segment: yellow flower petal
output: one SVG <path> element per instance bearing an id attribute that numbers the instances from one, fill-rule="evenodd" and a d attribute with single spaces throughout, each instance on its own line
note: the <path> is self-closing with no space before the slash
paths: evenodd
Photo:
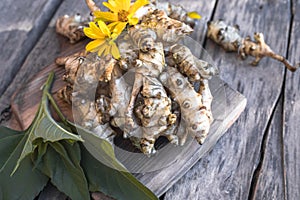
<path id="1" fill-rule="evenodd" d="M 96 18 L 96 21 L 102 20 L 103 21 L 112 21 L 110 22 L 118 21 L 118 14 L 116 13 L 108 12 L 97 11 L 93 12 L 93 13 Z"/>
<path id="2" fill-rule="evenodd" d="M 113 0 L 115 7 L 116 7 L 120 10 L 118 11 L 123 10 L 123 1 L 125 0 Z M 111 2 L 111 1 L 110 0 L 110 2 Z"/>
<path id="3" fill-rule="evenodd" d="M 115 8 L 119 10 L 118 11 L 120 10 L 117 5 L 115 1 L 116 0 L 108 0 L 108 3 Z"/>
<path id="4" fill-rule="evenodd" d="M 197 12 L 193 11 L 194 12 L 189 12 L 187 13 L 190 18 L 195 19 L 201 19 L 201 17 Z"/>
<path id="5" fill-rule="evenodd" d="M 116 13 L 120 10 L 118 8 L 107 2 L 103 2 L 103 5 L 109 9 L 111 11 Z"/>
<path id="6" fill-rule="evenodd" d="M 113 22 L 107 25 L 107 26 L 110 30 L 112 33 L 114 29 L 117 24 L 121 22 L 117 21 L 115 22 Z"/>
<path id="7" fill-rule="evenodd" d="M 102 21 L 98 21 L 99 28 L 101 29 L 102 33 L 110 37 L 111 34 L 109 29 L 106 24 Z"/>
<path id="8" fill-rule="evenodd" d="M 122 3 L 122 9 L 126 11 L 128 11 L 130 7 L 131 0 L 120 0 Z"/>
<path id="9" fill-rule="evenodd" d="M 106 36 L 105 35 L 101 29 L 97 26 L 95 22 L 90 22 L 89 24 L 91 32 L 96 35 L 100 37 Z"/>
<path id="10" fill-rule="evenodd" d="M 130 25 L 135 25 L 139 22 L 138 18 L 131 17 L 127 19 L 129 20 L 128 21 Z"/>
<path id="11" fill-rule="evenodd" d="M 136 1 L 135 1 L 133 5 L 130 6 L 129 12 L 130 14 L 134 14 L 139 8 L 150 3 L 149 2 L 148 0 L 138 0 Z"/>
<path id="12" fill-rule="evenodd" d="M 110 24 L 108 26 L 111 31 L 112 32 L 118 35 L 120 35 L 125 28 L 127 24 L 127 22 L 118 22 Z"/>
<path id="13" fill-rule="evenodd" d="M 118 48 L 116 44 L 114 43 L 112 43 L 111 50 L 111 52 L 113 56 L 115 59 L 119 59 L 120 57 L 120 53 Z"/>
<path id="14" fill-rule="evenodd" d="M 96 32 L 93 32 L 91 28 L 89 28 L 85 27 L 83 30 L 85 35 L 90 38 L 93 39 L 104 39 L 105 37 L 105 35 L 104 34 L 100 35 L 95 33 Z"/>
<path id="15" fill-rule="evenodd" d="M 87 44 L 86 47 L 86 51 L 94 52 L 98 50 L 98 49 L 105 41 L 106 40 L 101 40 L 97 39 L 97 40 L 92 41 Z"/>
<path id="16" fill-rule="evenodd" d="M 108 47 L 109 47 L 107 43 L 104 43 L 103 45 L 99 47 L 98 54 L 98 56 L 101 56 L 106 49 Z"/>

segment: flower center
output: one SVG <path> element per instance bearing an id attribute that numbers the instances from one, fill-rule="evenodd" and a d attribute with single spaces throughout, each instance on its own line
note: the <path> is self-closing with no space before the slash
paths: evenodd
<path id="1" fill-rule="evenodd" d="M 129 14 L 129 12 L 124 10 L 122 10 L 118 12 L 118 21 L 125 22 L 129 21 L 128 20 L 127 17 Z"/>

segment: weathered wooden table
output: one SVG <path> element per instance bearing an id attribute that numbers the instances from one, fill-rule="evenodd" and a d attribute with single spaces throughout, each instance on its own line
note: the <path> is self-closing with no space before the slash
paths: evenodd
<path id="1" fill-rule="evenodd" d="M 258 67 L 249 66 L 249 62 L 238 59 L 235 53 L 228 54 L 210 41 L 205 39 L 206 25 L 208 20 L 221 18 L 233 24 L 239 24 L 242 36 L 251 35 L 256 31 L 265 33 L 265 39 L 270 46 L 279 53 L 285 56 L 293 63 L 300 60 L 300 0 L 284 0 L 264 1 L 260 0 L 244 1 L 199 1 L 193 0 L 179 1 L 173 1 L 181 4 L 186 8 L 198 11 L 203 17 L 193 37 L 203 44 L 221 70 L 221 78 L 227 82 L 230 86 L 245 95 L 248 101 L 247 107 L 238 120 L 219 141 L 211 152 L 205 156 L 160 198 L 167 200 L 186 199 L 298 199 L 300 195 L 300 148 L 298 144 L 300 140 L 300 111 L 299 89 L 300 81 L 299 71 L 292 73 L 286 70 L 280 62 L 264 58 Z M 16 1 L 2 0 L 0 4 L 0 34 L 1 56 L 0 79 L 0 100 L 1 124 L 7 124 L 11 116 L 10 99 L 13 93 L 58 56 L 60 52 L 60 43 L 63 39 L 55 33 L 54 25 L 57 17 L 65 14 L 82 13 L 89 13 L 83 0 L 38 0 Z"/>

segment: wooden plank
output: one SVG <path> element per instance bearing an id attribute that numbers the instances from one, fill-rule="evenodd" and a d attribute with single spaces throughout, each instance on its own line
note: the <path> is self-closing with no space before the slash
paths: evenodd
<path id="1" fill-rule="evenodd" d="M 55 23 L 58 17 L 67 14 L 72 15 L 78 13 L 82 13 L 86 18 L 89 14 L 89 11 L 83 0 L 82 2 L 67 0 L 62 3 L 49 24 L 44 33 L 39 35 L 39 40 L 30 53 L 27 57 L 21 68 L 18 72 L 19 73 L 13 72 L 14 78 L 13 82 L 9 85 L 4 93 L 0 98 L 0 112 L 10 106 L 10 100 L 14 92 L 23 85 L 33 78 L 34 75 L 40 71 L 46 66 L 52 63 L 59 55 L 61 51 L 61 47 L 73 46 L 69 44 L 67 39 L 59 35 L 55 31 Z M 5 76 L 2 78 L 5 79 Z"/>
<path id="2" fill-rule="evenodd" d="M 19 0 L 14 1 L 1 1 L 0 4 L 1 11 L 0 16 L 0 42 L 1 48 L 0 52 L 1 56 L 1 63 L 0 74 L 6 74 L 0 80 L 0 95 L 2 95 L 5 90 L 12 80 L 13 80 L 14 76 L 20 68 L 23 62 L 43 32 L 55 11 L 61 2 L 61 0 L 43 0 L 37 1 L 31 0 L 27 1 Z"/>
<path id="3" fill-rule="evenodd" d="M 286 193 L 285 199 L 298 199 L 300 195 L 300 150 L 299 144 L 300 138 L 300 126 L 299 128 L 300 120 L 300 96 L 299 92 L 300 88 L 300 80 L 299 75 L 300 70 L 293 74 L 288 71 L 286 75 L 286 80 L 284 96 L 284 131 L 283 135 L 284 147 L 284 157 L 285 179 L 286 185 L 285 189 Z M 289 53 L 289 57 L 292 62 L 299 62 L 300 58 L 300 38 L 299 34 L 300 30 L 300 0 L 295 0 L 293 3 L 294 18 L 292 28 L 291 36 Z"/>
<path id="4" fill-rule="evenodd" d="M 0 112 L 8 107 L 9 107 L 11 97 L 18 87 L 19 88 L 33 78 L 33 76 L 41 70 L 46 66 L 52 63 L 59 55 L 61 51 L 61 48 L 65 48 L 72 45 L 68 44 L 68 40 L 55 32 L 55 23 L 58 17 L 67 14 L 72 15 L 77 13 L 81 13 L 84 17 L 88 17 L 90 13 L 84 1 L 79 2 L 70 0 L 65 0 L 60 6 L 46 29 L 43 34 L 39 34 L 39 40 L 30 53 L 27 57 L 21 68 L 18 73 L 14 72 L 13 74 L 14 78 L 11 84 L 7 87 L 5 92 L 0 98 Z M 5 79 L 5 76 L 2 77 Z"/>
<path id="5" fill-rule="evenodd" d="M 16 119 L 20 124 L 22 129 L 28 128 L 32 121 L 38 108 L 41 97 L 41 87 L 45 81 L 48 75 L 51 71 L 55 72 L 55 81 L 52 90 L 54 94 L 66 84 L 62 81 L 62 77 L 64 73 L 64 68 L 57 66 L 54 62 L 52 64 L 45 68 L 34 76 L 32 80 L 28 83 L 27 83 L 22 86 L 16 91 L 12 97 L 11 106 Z M 72 120 L 72 115 L 69 115 L 69 110 L 72 108 L 54 95 L 55 100 L 61 105 L 62 112 Z M 84 41 L 74 45 L 66 50 L 71 54 L 80 50 L 83 48 L 86 42 Z M 24 98 L 31 95 L 32 99 L 26 99 Z M 10 121 L 13 125 L 10 127 L 14 126 L 14 122 L 15 121 Z"/>
<path id="6" fill-rule="evenodd" d="M 221 77 L 232 87 L 245 95 L 248 101 L 246 109 L 238 120 L 220 140 L 209 155 L 205 156 L 176 184 L 166 193 L 165 200 L 172 199 L 172 200 L 183 199 L 248 199 L 252 180 L 254 172 L 260 160 L 260 155 L 262 139 L 273 110 L 281 92 L 284 72 L 283 66 L 279 63 L 273 60 L 267 59 L 263 59 L 258 67 L 254 68 L 248 65 L 249 61 L 240 61 L 235 53 L 227 53 L 215 44 L 208 40 L 206 47 L 205 47 L 221 69 Z M 281 54 L 285 55 L 288 42 L 288 33 L 290 21 L 290 2 L 286 1 L 267 2 L 262 0 L 248 1 L 218 1 L 217 7 L 215 12 L 214 19 L 221 18 L 233 24 L 238 23 L 240 27 L 242 35 L 246 36 L 258 31 L 265 33 L 265 39 L 270 46 Z"/>
<path id="7" fill-rule="evenodd" d="M 274 113 L 270 127 L 265 136 L 266 138 L 262 148 L 261 163 L 255 173 L 258 177 L 254 177 L 252 192 L 250 195 L 251 199 L 284 199 L 285 197 L 284 177 L 283 154 L 283 132 L 282 128 L 283 116 L 283 100 L 282 96 L 281 96 Z"/>

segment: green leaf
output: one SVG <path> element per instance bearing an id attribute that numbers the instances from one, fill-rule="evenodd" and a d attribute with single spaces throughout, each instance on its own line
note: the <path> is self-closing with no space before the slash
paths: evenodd
<path id="1" fill-rule="evenodd" d="M 11 130 L 5 128 L 7 137 L 1 137 L 0 142 L 0 163 L 5 163 L 0 172 L 0 199 L 19 200 L 19 199 L 26 200 L 26 199 L 31 200 L 35 198 L 48 182 L 49 178 L 36 170 L 33 170 L 33 164 L 28 156 L 24 158 L 19 170 L 12 177 L 10 174 L 14 167 L 20 155 L 26 139 L 26 135 L 24 133 Z M 1 127 L 1 136 L 3 136 L 3 127 Z"/>
<path id="2" fill-rule="evenodd" d="M 90 191 L 94 192 L 101 191 L 107 195 L 120 200 L 124 199 L 125 200 L 129 199 L 132 200 L 157 200 L 158 198 L 148 189 L 141 183 L 131 174 L 128 172 L 121 171 L 111 168 L 100 162 L 91 155 L 87 149 L 83 146 L 81 151 L 82 153 L 82 166 L 85 172 L 87 180 L 88 180 L 89 186 Z"/>
<path id="3" fill-rule="evenodd" d="M 90 198 L 87 181 L 84 173 L 80 165 L 81 156 L 80 152 L 80 148 L 78 143 L 74 143 L 72 144 L 65 141 L 61 141 L 59 142 L 51 143 L 47 143 L 47 151 L 44 151 L 44 147 L 41 148 L 45 154 L 36 165 L 37 169 L 38 169 L 43 173 L 50 177 L 52 184 L 56 186 L 59 190 L 63 192 L 67 195 L 73 200 L 85 200 L 85 199 L 89 200 Z M 45 145 L 45 143 L 42 144 Z"/>
<path id="4" fill-rule="evenodd" d="M 81 165 L 85 172 L 86 177 L 88 181 L 90 191 L 97 192 L 95 191 L 100 191 L 108 195 L 117 199 L 146 200 L 151 200 L 158 199 L 151 191 L 136 179 L 133 175 L 129 173 L 123 165 L 116 159 L 112 145 L 107 141 L 96 136 L 92 133 L 77 126 L 76 127 L 85 141 L 83 144 L 85 146 L 81 148 L 82 158 Z"/>
<path id="5" fill-rule="evenodd" d="M 33 199 L 44 186 L 50 177 L 53 184 L 73 199 L 89 199 L 89 194 L 87 182 L 83 171 L 80 165 L 80 148 L 76 142 L 83 141 L 81 137 L 70 132 L 65 129 L 59 124 L 53 120 L 49 110 L 49 99 L 52 103 L 53 99 L 49 92 L 54 75 L 52 72 L 43 88 L 43 93 L 41 102 L 35 118 L 29 128 L 20 135 L 19 132 L 2 127 L 0 130 L 4 132 L 0 134 L 1 142 L 7 144 L 0 147 L 1 153 L 0 163 L 2 167 L 1 172 L 1 180 L 0 197 L 6 197 L 1 199 Z M 28 187 L 23 185 L 28 179 L 33 187 L 26 191 Z M 18 192 L 14 193 L 15 188 L 14 184 L 23 188 Z M 13 184 L 7 184 L 8 183 L 15 183 Z"/>
<path id="6" fill-rule="evenodd" d="M 36 150 L 31 154 L 31 157 L 34 164 L 34 168 L 35 168 L 41 163 L 43 158 L 47 151 L 48 143 L 45 143 L 41 140 L 43 139 L 37 139 L 35 142 L 35 143 L 37 146 Z"/>
<path id="7" fill-rule="evenodd" d="M 83 144 L 88 151 L 98 160 L 102 162 L 106 165 L 112 168 L 118 169 L 118 170 L 127 172 L 128 171 L 116 158 L 114 153 L 114 149 L 111 143 L 110 143 L 106 140 L 99 137 L 93 134 L 92 132 L 77 125 L 75 125 L 69 122 L 71 127 L 72 125 L 78 133 L 83 138 L 85 142 Z"/>
<path id="8" fill-rule="evenodd" d="M 52 117 L 49 110 L 49 98 L 48 100 L 50 87 L 53 80 L 53 72 L 49 77 L 44 87 L 43 92 L 42 100 L 35 118 L 30 127 L 24 133 L 28 136 L 23 148 L 22 152 L 12 173 L 15 173 L 19 166 L 21 161 L 28 155 L 31 153 L 33 153 L 37 145 L 34 145 L 34 141 L 37 139 L 42 138 L 44 142 L 56 142 L 61 140 L 78 141 L 83 141 L 81 137 L 70 132 L 61 127 Z"/>
<path id="9" fill-rule="evenodd" d="M 0 148 L 0 173 L 3 168 L 4 168 L 5 164 L 8 159 L 7 156 L 9 156 L 14 150 L 24 135 L 24 133 L 20 132 L 20 134 L 16 134 L 12 132 L 10 136 L 8 133 L 6 137 L 2 137 L 0 140 L 1 143 L 4 142 L 8 145 L 1 145 Z M 1 131 L 1 136 L 3 136 L 2 133 Z M 19 140 L 15 139 L 18 138 Z"/>
<path id="10" fill-rule="evenodd" d="M 0 126 L 0 141 L 3 137 L 4 138 L 8 136 L 12 136 L 17 134 L 21 134 L 25 132 L 19 131 L 18 131 L 2 126 Z"/>
<path id="11" fill-rule="evenodd" d="M 0 171 L 1 173 L 10 159 L 10 156 L 12 156 L 15 149 L 18 145 L 23 137 L 24 137 L 24 133 L 18 134 L 16 134 L 12 133 L 11 136 L 9 136 L 1 138 L 0 142 L 3 143 L 8 144 L 6 145 L 1 145 L 0 148 L 0 163 L 1 169 L 0 167 Z"/>

